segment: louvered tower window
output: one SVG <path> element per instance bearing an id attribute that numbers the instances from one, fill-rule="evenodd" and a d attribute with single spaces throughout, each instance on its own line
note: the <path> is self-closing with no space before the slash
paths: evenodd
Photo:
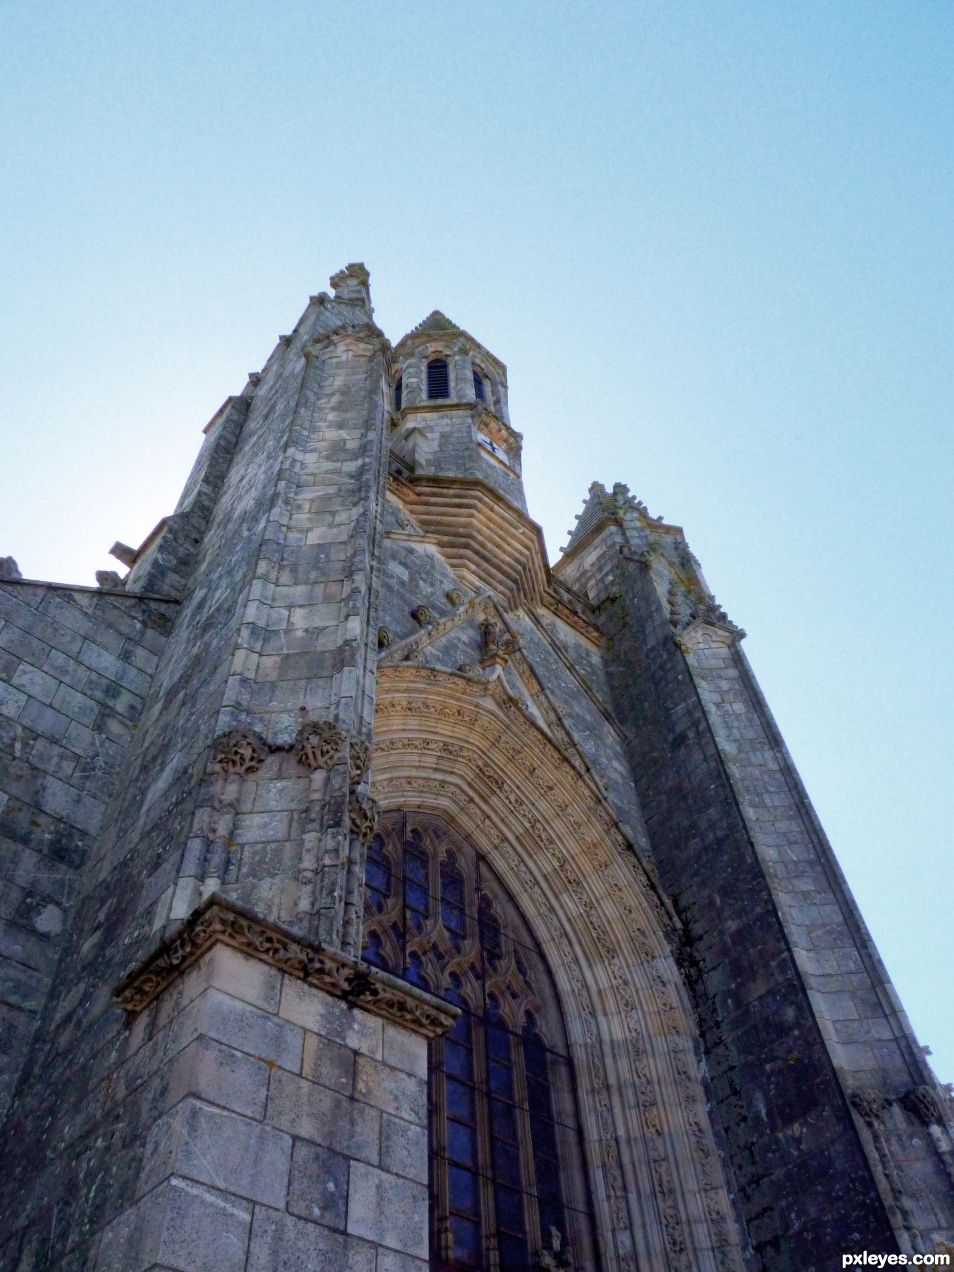
<path id="1" fill-rule="evenodd" d="M 427 363 L 427 393 L 428 399 L 449 398 L 449 372 L 447 360 L 441 358 L 434 358 Z"/>
<path id="2" fill-rule="evenodd" d="M 475 368 L 473 375 L 475 394 L 477 400 L 484 401 L 486 400 L 485 382 L 481 374 Z"/>
<path id="3" fill-rule="evenodd" d="M 401 410 L 403 397 L 403 377 L 399 377 L 394 385 L 394 405 L 396 410 Z"/>
<path id="4" fill-rule="evenodd" d="M 594 1272 L 600 1265 L 594 1246 L 568 1040 L 554 984 L 543 953 L 507 889 L 474 846 L 431 813 L 391 811 L 383 814 L 366 859 L 364 959 L 458 1005 L 462 1012 L 450 1032 L 429 1044 L 431 1270 L 440 1272 L 534 1272 L 542 1266 L 569 1266 Z M 558 1249 L 573 1263 L 551 1262 Z"/>

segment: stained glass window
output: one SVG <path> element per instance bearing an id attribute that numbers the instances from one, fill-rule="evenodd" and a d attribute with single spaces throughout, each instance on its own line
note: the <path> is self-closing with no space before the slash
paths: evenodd
<path id="1" fill-rule="evenodd" d="M 597 1268 L 566 1034 L 553 983 L 539 946 L 508 892 L 482 856 L 440 818 L 429 814 L 394 812 L 385 814 L 367 856 L 364 958 L 463 1008 L 451 1032 L 430 1044 L 431 1267 L 436 1272 L 528 1272 L 539 1267 L 542 1250 L 559 1251 L 577 1268 Z"/>

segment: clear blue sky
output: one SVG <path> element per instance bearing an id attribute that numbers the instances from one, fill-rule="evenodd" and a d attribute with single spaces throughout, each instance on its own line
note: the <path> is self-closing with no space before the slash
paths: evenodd
<path id="1" fill-rule="evenodd" d="M 135 545 L 174 503 L 208 419 L 225 395 L 239 390 L 333 270 L 351 259 L 368 263 L 379 322 L 394 341 L 436 305 L 509 363 L 513 422 L 524 432 L 527 496 L 555 557 L 591 480 L 627 481 L 653 512 L 683 525 L 721 603 L 748 632 L 747 650 L 901 994 L 943 1080 L 954 1080 L 954 1012 L 951 999 L 952 829 L 952 539 L 954 8 L 949 2 L 496 3 L 8 3 L 0 16 L 3 492 L 0 543 L 28 576 L 91 584 L 115 537 Z"/>

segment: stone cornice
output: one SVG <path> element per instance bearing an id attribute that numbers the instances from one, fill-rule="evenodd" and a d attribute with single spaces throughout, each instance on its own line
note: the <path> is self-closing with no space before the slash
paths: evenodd
<path id="1" fill-rule="evenodd" d="M 450 1029 L 460 1010 L 380 969 L 315 942 L 263 917 L 219 893 L 214 893 L 120 982 L 113 994 L 115 1003 L 128 1012 L 139 1013 L 217 943 L 226 944 L 285 973 L 430 1039 Z"/>

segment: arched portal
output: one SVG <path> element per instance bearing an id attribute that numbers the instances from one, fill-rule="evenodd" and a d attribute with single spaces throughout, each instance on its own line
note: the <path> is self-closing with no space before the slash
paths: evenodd
<path id="1" fill-rule="evenodd" d="M 457 1004 L 463 1010 L 449 1036 L 431 1042 L 430 1085 L 431 1266 L 438 1272 L 462 1269 L 499 1269 L 503 1272 L 527 1272 L 540 1266 L 540 1254 L 571 1256 L 575 1267 L 597 1268 L 568 1042 L 555 987 L 539 945 L 501 881 L 476 849 L 434 814 L 397 810 L 386 813 L 367 853 L 363 958 Z"/>
<path id="2" fill-rule="evenodd" d="M 713 1139 L 699 1069 L 697 1032 L 667 934 L 670 918 L 593 778 L 568 758 L 510 694 L 501 678 L 464 675 L 411 664 L 379 667 L 371 791 L 384 811 L 413 809 L 437 815 L 480 853 L 511 896 L 518 898 L 522 915 L 547 959 L 562 1012 L 576 1082 L 585 1164 L 593 1206 L 599 1259 L 607 1269 L 693 1270 L 742 1269 L 738 1235 Z"/>

